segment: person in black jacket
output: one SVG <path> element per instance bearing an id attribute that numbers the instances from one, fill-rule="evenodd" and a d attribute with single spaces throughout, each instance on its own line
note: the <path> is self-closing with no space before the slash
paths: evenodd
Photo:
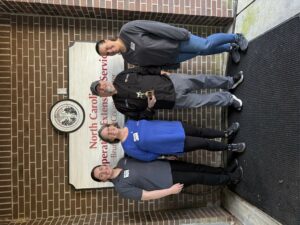
<path id="1" fill-rule="evenodd" d="M 197 108 L 203 106 L 231 106 L 238 110 L 242 110 L 242 101 L 227 91 L 211 93 L 212 94 L 201 94 L 193 93 L 193 91 L 205 88 L 211 88 L 234 89 L 243 81 L 243 72 L 241 71 L 237 74 L 233 76 L 229 76 L 225 77 L 221 76 L 167 74 L 156 67 L 150 67 L 144 68 L 139 67 L 126 70 L 117 75 L 113 83 L 102 80 L 92 82 L 90 89 L 93 95 L 104 97 L 112 96 L 116 109 L 128 117 L 136 120 L 145 119 L 152 119 L 155 109 L 190 108 Z"/>
<path id="2" fill-rule="evenodd" d="M 238 48 L 245 52 L 248 46 L 248 42 L 242 34 L 235 34 L 219 33 L 213 34 L 205 38 L 194 35 L 184 28 L 175 27 L 161 22 L 141 20 L 136 20 L 127 23 L 122 26 L 118 38 L 107 40 L 101 40 L 96 43 L 96 50 L 99 55 L 104 56 L 114 55 L 118 53 L 121 53 L 124 59 L 131 64 L 141 66 L 162 66 L 165 68 L 178 68 L 179 63 L 195 57 L 199 55 L 208 55 L 225 52 L 230 52 L 234 62 L 238 63 L 240 59 Z"/>

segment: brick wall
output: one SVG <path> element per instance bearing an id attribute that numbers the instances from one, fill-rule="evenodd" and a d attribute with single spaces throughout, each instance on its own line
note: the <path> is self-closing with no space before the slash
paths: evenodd
<path id="1" fill-rule="evenodd" d="M 57 95 L 57 88 L 68 88 L 68 45 L 74 41 L 92 41 L 115 36 L 125 20 L 100 20 L 92 17 L 80 18 L 56 16 L 34 15 L 0 14 L 0 148 L 0 225 L 12 220 L 11 224 L 67 224 L 83 224 L 77 221 L 103 221 L 104 217 L 110 225 L 113 220 L 122 221 L 123 216 L 133 212 L 134 218 L 145 215 L 145 211 L 150 211 L 157 215 L 161 214 L 157 210 L 207 206 L 208 205 L 219 205 L 220 197 L 220 188 L 200 186 L 191 187 L 188 191 L 195 194 L 182 194 L 155 201 L 137 202 L 121 199 L 112 188 L 92 190 L 75 191 L 68 183 L 68 136 L 53 130 L 48 119 L 49 108 L 57 101 L 65 97 Z M 160 110 L 157 118 L 164 119 L 178 119 L 197 126 L 217 128 L 221 128 L 220 109 L 215 107 L 205 107 L 201 110 L 176 110 L 172 111 Z M 222 63 L 224 55 L 218 55 L 197 58 L 183 63 L 179 73 L 197 74 L 195 73 L 222 74 Z M 189 161 L 217 166 L 221 161 L 221 155 L 217 153 L 210 153 L 205 150 L 186 154 L 185 159 Z M 223 26 L 180 25 L 188 29 L 193 33 L 203 36 L 222 31 Z M 218 215 L 212 210 L 208 210 L 203 214 L 199 211 L 188 210 L 184 212 L 189 218 L 212 215 Z M 21 13 L 25 6 L 21 1 L 0 1 L 0 11 L 9 4 L 20 7 L 16 13 Z M 158 225 L 175 219 L 167 216 L 157 221 Z M 151 19 L 162 20 L 161 14 L 152 12 Z M 218 1 L 212 1 L 211 7 L 217 7 Z M 184 16 L 179 22 L 185 24 Z M 5 8 L 5 12 L 9 11 L 13 8 Z M 77 4 L 84 1 L 71 1 Z M 83 12 L 82 5 L 78 9 Z M 177 216 L 178 220 L 185 217 Z"/>
<path id="2" fill-rule="evenodd" d="M 12 13 L 15 14 L 19 13 L 24 14 L 36 14 L 54 16 L 79 17 L 105 19 L 120 20 L 134 20 L 139 19 L 154 20 L 170 23 L 197 24 L 226 26 L 233 21 L 233 0 L 149 0 L 66 0 L 8 0 L 4 1 L 0 1 L 0 12 Z"/>
<path id="3" fill-rule="evenodd" d="M 12 198 L 11 191 L 12 193 L 11 179 L 12 141 L 12 128 L 11 117 L 12 107 L 11 102 L 12 98 L 11 93 L 11 85 L 12 81 L 11 72 L 11 53 L 10 55 L 11 47 L 10 36 L 11 32 L 10 17 L 4 15 L 0 17 L 0 185 L 0 218 L 7 216 L 11 217 L 12 210 L 11 199 Z"/>

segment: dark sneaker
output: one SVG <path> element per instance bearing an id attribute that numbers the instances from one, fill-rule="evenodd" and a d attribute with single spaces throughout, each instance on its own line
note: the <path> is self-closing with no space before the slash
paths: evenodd
<path id="1" fill-rule="evenodd" d="M 226 171 L 228 172 L 232 172 L 237 169 L 239 165 L 239 161 L 236 159 L 235 158 L 233 162 L 231 162 L 231 163 L 228 167 L 227 165 Z"/>
<path id="2" fill-rule="evenodd" d="M 237 37 L 236 43 L 240 46 L 238 47 L 242 50 L 240 51 L 246 51 L 248 47 L 248 41 L 244 36 L 243 34 L 239 33 L 237 33 L 238 39 Z"/>
<path id="3" fill-rule="evenodd" d="M 228 144 L 228 151 L 241 153 L 244 152 L 245 148 L 246 148 L 246 144 L 244 143 L 231 143 L 233 144 Z"/>
<path id="4" fill-rule="evenodd" d="M 241 71 L 237 74 L 233 75 L 233 79 L 234 83 L 232 87 L 231 88 L 231 89 L 235 89 L 239 84 L 243 82 L 244 78 L 243 73 L 243 71 Z"/>
<path id="5" fill-rule="evenodd" d="M 232 43 L 231 46 L 230 54 L 231 56 L 232 61 L 237 64 L 238 63 L 240 62 L 240 58 L 239 47 L 237 44 Z"/>
<path id="6" fill-rule="evenodd" d="M 240 127 L 240 124 L 237 122 L 233 122 L 235 123 L 232 123 L 230 127 L 229 127 L 224 131 L 225 133 L 225 137 L 229 139 L 233 138 L 236 134 L 238 131 Z"/>
<path id="7" fill-rule="evenodd" d="M 241 99 L 238 98 L 234 95 L 232 95 L 232 101 L 231 106 L 236 109 L 236 110 L 241 111 L 242 109 L 243 104 Z"/>
<path id="8" fill-rule="evenodd" d="M 231 184 L 234 184 L 235 185 L 239 183 L 243 177 L 243 168 L 240 166 L 231 173 L 229 173 L 230 178 L 231 182 Z"/>

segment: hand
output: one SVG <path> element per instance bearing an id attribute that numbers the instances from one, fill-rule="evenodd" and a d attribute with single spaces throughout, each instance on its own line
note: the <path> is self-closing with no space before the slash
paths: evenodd
<path id="1" fill-rule="evenodd" d="M 161 75 L 170 75 L 170 73 L 166 71 L 161 70 Z"/>
<path id="2" fill-rule="evenodd" d="M 153 108 L 156 102 L 156 99 L 154 93 L 150 98 L 148 95 L 148 108 L 151 108 L 149 109 Z"/>
<path id="3" fill-rule="evenodd" d="M 169 160 L 178 160 L 178 157 L 176 156 L 166 156 L 166 159 Z"/>
<path id="4" fill-rule="evenodd" d="M 173 185 L 169 188 L 169 189 L 172 195 L 173 194 L 177 194 L 181 192 L 184 186 L 184 184 L 177 183 Z"/>

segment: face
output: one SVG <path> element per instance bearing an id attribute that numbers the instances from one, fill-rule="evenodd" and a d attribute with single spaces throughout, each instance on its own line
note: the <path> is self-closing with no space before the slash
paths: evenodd
<path id="1" fill-rule="evenodd" d="M 93 170 L 95 171 L 93 172 L 95 177 L 102 181 L 106 181 L 111 178 L 113 174 L 113 170 L 110 166 L 106 165 L 102 165 L 100 166 Z"/>
<path id="2" fill-rule="evenodd" d="M 120 50 L 115 41 L 108 40 L 104 40 L 106 41 L 99 46 L 99 51 L 101 56 L 112 56 L 120 52 Z"/>
<path id="3" fill-rule="evenodd" d="M 99 94 L 99 96 L 104 97 L 112 96 L 115 89 L 114 88 L 113 84 L 107 81 L 99 81 L 99 85 L 97 87 L 97 91 Z"/>
<path id="4" fill-rule="evenodd" d="M 108 140 L 113 141 L 117 138 L 119 130 L 118 128 L 112 125 L 108 126 L 110 127 L 105 127 L 101 132 L 101 136 L 106 139 L 110 139 Z"/>

